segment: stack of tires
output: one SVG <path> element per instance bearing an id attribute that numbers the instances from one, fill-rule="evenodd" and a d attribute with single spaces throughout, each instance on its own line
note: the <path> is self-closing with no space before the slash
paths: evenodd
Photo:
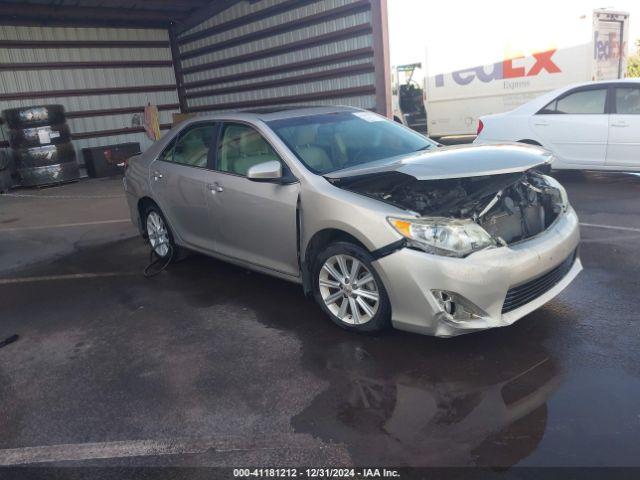
<path id="1" fill-rule="evenodd" d="M 79 178 L 79 170 L 74 149 L 71 143 L 71 137 L 68 125 L 65 122 L 64 107 L 60 105 L 46 105 L 3 110 L 2 115 L 9 128 L 9 142 L 13 151 L 14 167 L 19 180 L 19 184 L 23 186 L 39 186 L 55 184 L 75 180 Z"/>
<path id="2" fill-rule="evenodd" d="M 0 149 L 0 193 L 8 191 L 12 186 L 13 182 L 11 176 L 11 167 L 10 156 L 4 149 Z"/>

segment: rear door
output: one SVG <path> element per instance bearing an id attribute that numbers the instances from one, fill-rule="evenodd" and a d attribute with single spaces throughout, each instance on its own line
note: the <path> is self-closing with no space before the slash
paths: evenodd
<path id="1" fill-rule="evenodd" d="M 283 173 L 288 167 L 268 141 L 252 126 L 243 123 L 225 122 L 221 127 L 215 154 L 215 176 L 209 184 L 208 201 L 211 223 L 218 226 L 216 238 L 216 250 L 223 255 L 289 275 L 299 276 L 297 244 L 297 222 L 296 215 L 299 186 L 298 182 L 286 184 L 254 182 L 245 177 L 250 166 L 272 160 L 279 160 L 283 165 Z"/>
<path id="2" fill-rule="evenodd" d="M 604 166 L 605 162 L 609 128 L 607 111 L 608 85 L 592 85 L 573 89 L 559 96 L 530 118 L 530 127 L 542 141 L 543 145 L 551 150 L 556 157 L 557 166 L 568 168 L 584 168 Z"/>
<path id="3" fill-rule="evenodd" d="M 208 176 L 213 173 L 208 168 L 212 161 L 212 146 L 217 130 L 216 122 L 201 122 L 186 126 L 151 165 L 150 172 L 153 194 L 175 234 L 185 243 L 202 249 L 215 250 L 214 227 L 208 220 L 207 196 L 208 192 L 207 186 L 210 180 Z"/>
<path id="4" fill-rule="evenodd" d="M 626 167 L 640 168 L 640 84 L 621 84 L 614 87 L 613 92 L 612 110 L 609 119 L 609 137 L 606 160 L 606 166 L 625 168 Z"/>

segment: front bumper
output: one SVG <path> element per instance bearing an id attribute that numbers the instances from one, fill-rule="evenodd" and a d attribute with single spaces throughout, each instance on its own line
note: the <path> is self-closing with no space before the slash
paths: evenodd
<path id="1" fill-rule="evenodd" d="M 434 255 L 406 248 L 397 251 L 374 262 L 375 266 L 383 281 L 391 303 L 393 326 L 398 329 L 442 337 L 448 337 L 480 330 L 509 325 L 546 303 L 567 287 L 583 268 L 579 256 L 565 275 L 551 288 L 515 309 L 502 314 L 502 308 L 509 289 L 524 284 L 553 270 L 564 262 L 577 248 L 580 241 L 578 219 L 573 209 L 569 208 L 549 229 L 535 237 L 514 245 L 476 252 L 465 258 L 454 258 Z M 486 313 L 480 318 L 464 321 L 454 321 L 443 313 L 437 301 L 431 293 L 432 289 L 454 292 L 464 297 Z"/>

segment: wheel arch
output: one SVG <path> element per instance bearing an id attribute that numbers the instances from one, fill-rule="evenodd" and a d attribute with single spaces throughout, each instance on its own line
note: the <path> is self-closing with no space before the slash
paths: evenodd
<path id="1" fill-rule="evenodd" d="M 308 295 L 312 293 L 313 284 L 312 283 L 312 271 L 314 262 L 316 257 L 323 249 L 332 244 L 341 241 L 351 243 L 356 245 L 371 253 L 370 249 L 365 246 L 358 238 L 344 230 L 337 228 L 325 228 L 313 234 L 304 248 L 304 255 L 301 262 L 301 269 L 304 292 Z"/>
<path id="2" fill-rule="evenodd" d="M 343 230 L 332 228 L 327 228 L 316 233 L 309 243 L 308 248 L 312 250 L 309 255 L 307 283 L 303 283 L 306 294 L 311 294 L 330 317 L 332 321 L 342 328 L 364 332 L 376 332 L 391 327 L 392 307 L 384 282 L 373 263 L 378 250 L 372 251 L 354 236 Z M 321 290 L 318 286 L 319 280 L 314 265 L 320 266 L 320 262 L 316 255 L 323 250 L 333 246 L 333 249 L 325 254 L 329 256 L 340 254 L 345 254 L 354 258 L 359 258 L 361 263 L 365 264 L 367 269 L 375 279 L 378 295 L 378 310 L 367 320 L 362 325 L 358 319 L 353 323 L 346 321 L 326 303 Z M 360 309 L 356 304 L 350 301 L 351 309 Z M 350 277 L 353 272 L 352 268 L 345 274 Z M 316 252 L 312 252 L 315 247 Z M 322 267 L 318 270 L 322 272 Z M 324 259 L 325 255 L 320 258 Z"/>
<path id="3" fill-rule="evenodd" d="M 518 140 L 517 143 L 521 143 L 525 144 L 538 146 L 542 146 L 543 145 L 539 142 L 535 140 L 531 139 L 520 139 L 522 140 Z"/>

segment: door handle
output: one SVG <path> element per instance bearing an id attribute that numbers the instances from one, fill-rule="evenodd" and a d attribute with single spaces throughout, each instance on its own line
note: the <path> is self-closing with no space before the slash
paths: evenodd
<path id="1" fill-rule="evenodd" d="M 615 122 L 610 125 L 613 127 L 627 127 L 630 125 L 626 122 L 622 121 L 618 122 Z"/>
<path id="2" fill-rule="evenodd" d="M 217 182 L 216 182 L 212 184 L 207 184 L 207 188 L 213 193 L 219 192 L 223 192 L 224 190 L 222 186 Z"/>
<path id="3" fill-rule="evenodd" d="M 163 178 L 163 174 L 157 171 L 154 171 L 153 176 L 154 181 L 158 181 L 158 180 Z"/>
<path id="4" fill-rule="evenodd" d="M 544 121 L 538 121 L 534 122 L 534 125 L 539 126 L 548 126 L 549 124 L 548 122 Z"/>

